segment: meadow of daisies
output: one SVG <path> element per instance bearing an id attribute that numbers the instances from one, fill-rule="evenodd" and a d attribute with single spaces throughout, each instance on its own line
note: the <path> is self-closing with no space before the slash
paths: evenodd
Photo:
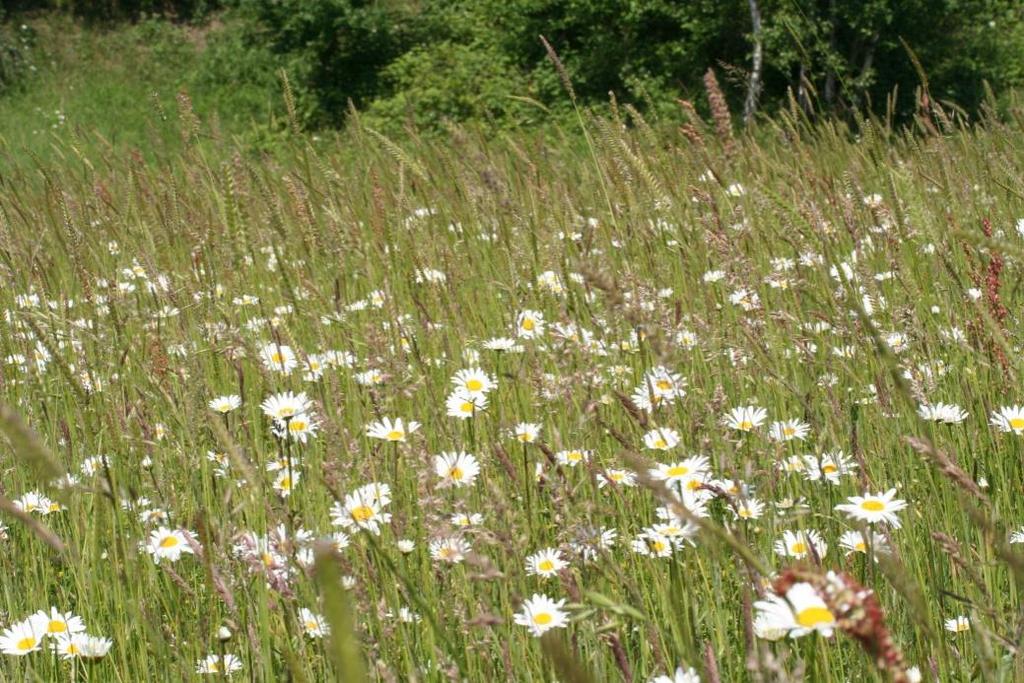
<path id="1" fill-rule="evenodd" d="M 922 121 L 911 135 L 866 120 L 856 131 L 785 116 L 738 139 L 691 116 L 683 127 L 654 130 L 631 111 L 626 121 L 585 116 L 564 138 L 486 137 L 455 129 L 443 140 L 394 141 L 358 127 L 329 141 L 296 137 L 272 157 L 244 154 L 184 117 L 184 150 L 86 158 L 72 139 L 56 144 L 61 164 L 12 167 L 0 192 L 0 430 L 2 434 L 0 680 L 179 681 L 206 675 L 263 681 L 1007 681 L 1024 679 L 1024 620 L 1018 591 L 1024 576 L 1024 431 L 1019 288 L 1024 238 L 1021 127 L 1012 119 L 962 127 L 942 117 Z"/>

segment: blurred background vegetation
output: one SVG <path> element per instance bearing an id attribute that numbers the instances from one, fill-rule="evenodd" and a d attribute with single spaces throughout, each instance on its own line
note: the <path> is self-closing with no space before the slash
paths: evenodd
<path id="1" fill-rule="evenodd" d="M 551 126 L 573 113 L 573 103 L 539 36 L 543 35 L 557 52 L 580 106 L 600 108 L 629 102 L 653 122 L 680 123 L 678 100 L 689 100 L 705 114 L 703 75 L 713 67 L 736 117 L 751 120 L 784 107 L 854 119 L 864 114 L 905 122 L 921 105 L 919 89 L 926 83 L 929 96 L 968 117 L 984 106 L 1008 107 L 1024 75 L 1024 3 L 1014 0 L 429 0 L 13 0 L 0 9 L 0 138 L 47 154 L 46 146 L 30 142 L 67 125 L 100 133 L 100 143 L 139 145 L 154 138 L 172 144 L 179 128 L 161 123 L 167 112 L 186 105 L 211 126 L 212 134 L 234 134 L 253 147 L 267 147 L 286 130 L 282 75 L 286 73 L 294 98 L 294 115 L 304 129 L 326 133 L 343 128 L 356 110 L 364 124 L 390 135 L 442 131 L 452 121 L 496 130 Z"/>

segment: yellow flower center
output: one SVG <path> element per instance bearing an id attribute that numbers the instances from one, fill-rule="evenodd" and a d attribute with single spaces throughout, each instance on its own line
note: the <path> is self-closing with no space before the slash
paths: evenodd
<path id="1" fill-rule="evenodd" d="M 854 549 L 859 552 L 866 552 L 867 550 L 865 542 L 861 541 L 855 544 Z"/>
<path id="2" fill-rule="evenodd" d="M 752 517 L 752 511 L 748 508 L 741 508 L 738 513 L 739 517 L 746 519 Z"/>
<path id="3" fill-rule="evenodd" d="M 540 613 L 533 616 L 533 622 L 538 625 L 546 625 L 552 622 L 554 617 L 549 613 Z"/>
<path id="4" fill-rule="evenodd" d="M 666 449 L 668 446 L 667 442 L 663 438 L 659 438 L 654 441 L 654 448 L 659 449 Z"/>
<path id="5" fill-rule="evenodd" d="M 666 544 L 662 541 L 658 540 L 653 540 L 649 542 L 649 546 L 653 552 L 662 552 L 666 548 Z"/>
<path id="6" fill-rule="evenodd" d="M 67 654 L 77 655 L 81 652 L 79 647 L 72 642 L 67 644 L 66 650 Z"/>
<path id="7" fill-rule="evenodd" d="M 861 508 L 867 511 L 874 512 L 879 512 L 885 509 L 885 505 L 883 502 L 876 500 L 866 500 L 861 503 Z"/>
<path id="8" fill-rule="evenodd" d="M 655 385 L 659 390 L 666 391 L 672 388 L 672 383 L 665 379 L 661 379 L 656 382 Z"/>
<path id="9" fill-rule="evenodd" d="M 453 467 L 449 470 L 449 476 L 452 480 L 459 481 L 463 479 L 464 475 L 463 471 L 457 466 Z"/>
<path id="10" fill-rule="evenodd" d="M 318 630 L 318 626 L 315 622 L 311 621 L 307 621 L 306 623 L 305 621 L 305 628 L 309 631 L 314 631 Z"/>
<path id="11" fill-rule="evenodd" d="M 791 553 L 795 555 L 803 554 L 807 552 L 807 547 L 805 543 L 801 541 L 798 541 L 791 546 Z"/>
<path id="12" fill-rule="evenodd" d="M 522 328 L 527 331 L 533 331 L 535 328 L 535 321 L 531 318 L 526 318 L 522 323 Z"/>
<path id="13" fill-rule="evenodd" d="M 289 423 L 289 430 L 292 432 L 300 433 L 306 430 L 308 425 L 307 425 L 306 421 L 299 419 L 293 420 Z"/>
<path id="14" fill-rule="evenodd" d="M 1024 430 L 1024 418 L 1018 417 L 1009 420 L 1010 427 L 1014 430 Z"/>
<path id="15" fill-rule="evenodd" d="M 282 364 L 283 359 L 281 353 L 275 352 L 271 355 L 271 359 L 274 364 Z"/>
<path id="16" fill-rule="evenodd" d="M 538 570 L 543 571 L 552 571 L 554 568 L 554 563 L 549 559 L 545 559 L 538 563 Z"/>
<path id="17" fill-rule="evenodd" d="M 578 462 L 583 459 L 583 455 L 578 451 L 573 451 L 567 454 L 567 460 L 571 462 Z"/>
<path id="18" fill-rule="evenodd" d="M 738 427 L 740 430 L 747 431 L 751 430 L 754 426 L 752 422 L 748 420 L 744 420 L 739 423 Z"/>
<path id="19" fill-rule="evenodd" d="M 829 474 L 834 473 L 838 471 L 838 467 L 833 464 L 827 464 L 822 467 L 822 472 L 825 474 Z"/>
<path id="20" fill-rule="evenodd" d="M 290 477 L 283 477 L 279 483 L 279 488 L 283 490 L 290 490 L 291 486 L 291 481 Z"/>
<path id="21" fill-rule="evenodd" d="M 483 387 L 483 383 L 478 379 L 473 378 L 467 381 L 465 387 L 470 391 L 480 391 Z"/>
<path id="22" fill-rule="evenodd" d="M 792 427 L 784 427 L 782 431 L 783 435 L 788 437 L 796 434 L 796 429 Z"/>
<path id="23" fill-rule="evenodd" d="M 162 540 L 159 545 L 162 548 L 170 548 L 174 547 L 180 543 L 177 537 L 172 535 L 168 535 Z"/>
<path id="24" fill-rule="evenodd" d="M 51 620 L 48 625 L 48 633 L 61 633 L 67 631 L 67 625 L 62 621 L 55 620 Z"/>
<path id="25" fill-rule="evenodd" d="M 292 407 L 283 407 L 279 409 L 279 417 L 283 418 L 287 418 L 292 417 L 295 413 L 295 409 Z"/>
<path id="26" fill-rule="evenodd" d="M 681 477 L 687 475 L 690 471 L 688 467 L 679 465 L 667 468 L 666 473 L 671 477 Z"/>
<path id="27" fill-rule="evenodd" d="M 466 413 L 472 413 L 474 409 L 474 404 L 470 402 L 463 402 L 460 407 L 461 412 Z"/>
<path id="28" fill-rule="evenodd" d="M 373 515 L 373 508 L 363 505 L 353 508 L 350 513 L 350 514 L 353 519 L 358 522 L 364 522 L 370 519 Z"/>
<path id="29" fill-rule="evenodd" d="M 36 646 L 37 642 L 34 637 L 25 637 L 16 643 L 16 650 L 26 651 L 31 649 Z"/>
<path id="30" fill-rule="evenodd" d="M 835 617 L 827 608 L 817 606 L 810 607 L 800 611 L 796 616 L 796 620 L 799 625 L 806 628 L 812 628 L 818 625 L 832 623 L 835 621 Z"/>
<path id="31" fill-rule="evenodd" d="M 388 433 L 386 438 L 391 441 L 398 441 L 404 438 L 404 432 L 400 430 L 393 430 Z"/>

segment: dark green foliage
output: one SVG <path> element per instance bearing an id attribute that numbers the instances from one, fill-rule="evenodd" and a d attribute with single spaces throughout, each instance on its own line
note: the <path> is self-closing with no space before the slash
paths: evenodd
<path id="1" fill-rule="evenodd" d="M 35 41 L 35 35 L 31 28 L 24 24 L 12 23 L 4 23 L 4 10 L 0 8 L 0 94 L 4 93 L 21 84 L 26 76 L 35 68 L 32 63 L 32 51 Z"/>
<path id="2" fill-rule="evenodd" d="M 651 118 L 674 111 L 677 98 L 691 99 L 704 108 L 702 75 L 714 67 L 735 112 L 743 105 L 755 42 L 763 43 L 764 65 L 759 110 L 766 113 L 788 105 L 791 95 L 810 114 L 823 111 L 850 117 L 865 110 L 906 120 L 918 107 L 915 91 L 922 83 L 918 59 L 932 96 L 975 112 L 985 98 L 986 81 L 996 93 L 1006 93 L 1024 79 L 1024 6 L 1017 0 L 756 0 L 764 23 L 758 37 L 752 33 L 751 0 L 271 0 L 21 0 L 21 7 L 54 7 L 99 19 L 157 14 L 191 19 L 226 5 L 229 30 L 213 36 L 199 72 L 201 83 L 231 82 L 242 93 L 243 117 L 266 109 L 275 90 L 280 94 L 279 70 L 285 69 L 294 90 L 301 122 L 308 127 L 339 126 L 352 105 L 364 111 L 375 126 L 438 129 L 447 121 L 477 120 L 498 128 L 533 123 L 544 110 L 567 111 L 571 103 L 539 37 L 543 34 L 559 54 L 581 105 L 606 105 L 610 92 L 621 102 L 633 102 Z"/>

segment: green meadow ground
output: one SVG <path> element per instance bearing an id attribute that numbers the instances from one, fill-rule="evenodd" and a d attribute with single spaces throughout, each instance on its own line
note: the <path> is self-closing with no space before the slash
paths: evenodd
<path id="1" fill-rule="evenodd" d="M 907 137 L 866 122 L 859 132 L 782 117 L 737 140 L 724 140 L 694 118 L 685 134 L 581 114 L 586 144 L 455 132 L 445 141 L 393 142 L 360 128 L 314 147 L 298 135 L 264 158 L 239 152 L 190 116 L 171 118 L 180 145 L 147 158 L 116 149 L 75 152 L 75 138 L 56 136 L 52 161 L 9 163 L 0 194 L 0 354 L 4 535 L 0 551 L 0 626 L 7 628 L 51 607 L 82 617 L 88 633 L 113 640 L 99 661 L 57 658 L 49 634 L 37 651 L 0 658 L 3 680 L 188 681 L 208 656 L 235 655 L 242 680 L 647 680 L 691 665 L 704 681 L 901 680 L 910 666 L 930 681 L 1009 681 L 1024 678 L 1020 595 L 1024 559 L 1009 540 L 1022 523 L 1023 418 L 990 425 L 992 412 L 1024 402 L 1020 379 L 1021 126 L 992 120 L 966 130 L 932 118 L 930 131 Z M 891 490 L 906 504 L 892 524 L 866 525 L 835 507 L 852 497 Z M 478 368 L 494 385 L 467 419 L 447 414 L 457 372 Z M 286 390 L 309 397 L 299 416 L 281 422 L 290 436 L 276 437 L 261 402 Z M 818 592 L 811 610 L 792 593 L 790 623 L 765 621 L 764 601 L 795 583 Z M 560 626 L 538 639 L 514 618 L 534 593 L 565 603 L 534 623 Z M 920 404 L 959 405 L 967 418 L 949 425 L 921 419 Z M 404 440 L 375 439 L 367 428 L 382 418 L 403 418 Z M 528 556 L 555 548 L 561 571 L 527 572 Z M 436 456 L 457 450 L 476 456 L 478 477 L 468 464 L 436 466 Z M 781 439 L 772 425 L 790 419 L 807 425 L 805 438 Z M 349 495 L 374 481 L 389 486 L 388 500 Z M 208 403 L 238 394 L 241 406 L 219 414 Z M 726 424 L 729 411 L 748 406 L 766 410 Z M 863 532 L 861 550 L 840 544 L 847 532 Z M 521 422 L 540 427 L 533 441 L 516 437 Z M 832 638 L 788 626 L 835 626 Z M 801 532 L 783 555 L 775 551 L 785 532 Z M 962 615 L 970 627 L 951 633 L 944 623 Z M 5 651 L 17 650 L 23 635 L 0 640 Z M 297 367 L 273 365 L 290 351 Z"/>

